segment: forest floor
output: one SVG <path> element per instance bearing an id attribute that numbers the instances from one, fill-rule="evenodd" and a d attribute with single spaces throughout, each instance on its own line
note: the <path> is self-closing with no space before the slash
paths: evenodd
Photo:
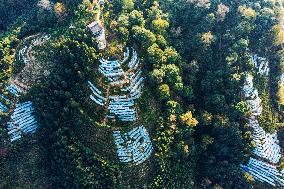
<path id="1" fill-rule="evenodd" d="M 22 141 L 15 149 L 9 149 L 4 156 L 0 157 L 0 189 L 46 189 L 50 188 L 48 182 L 47 166 L 45 164 L 45 160 L 46 156 L 43 153 L 36 138 L 29 142 Z"/>

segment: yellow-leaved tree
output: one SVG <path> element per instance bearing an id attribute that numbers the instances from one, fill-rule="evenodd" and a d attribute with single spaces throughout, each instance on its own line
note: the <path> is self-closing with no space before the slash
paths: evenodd
<path id="1" fill-rule="evenodd" d="M 193 116 L 191 111 L 190 111 L 186 112 L 187 113 L 181 115 L 180 118 L 182 122 L 188 126 L 193 127 L 197 125 L 198 123 L 198 122 Z"/>
<path id="2" fill-rule="evenodd" d="M 57 2 L 56 4 L 55 2 L 54 9 L 55 14 L 59 21 L 61 21 L 65 20 L 65 19 L 67 15 L 67 10 L 64 4 L 62 3 Z"/>
<path id="3" fill-rule="evenodd" d="M 281 84 L 278 91 L 279 104 L 282 105 L 284 105 L 284 84 Z"/>

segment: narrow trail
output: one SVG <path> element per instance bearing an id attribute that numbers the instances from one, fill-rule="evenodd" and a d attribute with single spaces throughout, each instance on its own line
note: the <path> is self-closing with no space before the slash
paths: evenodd
<path id="1" fill-rule="evenodd" d="M 99 21 L 100 22 L 101 8 L 99 3 L 98 0 L 96 0 L 97 8 L 98 6 L 98 11 L 96 17 L 96 21 Z"/>
<path id="2" fill-rule="evenodd" d="M 104 106 L 104 114 L 105 116 L 102 122 L 102 124 L 106 125 L 107 120 L 107 116 L 108 110 L 110 99 L 109 100 L 110 92 L 110 87 L 108 84 L 106 91 L 106 97 L 105 97 L 107 100 Z"/>
<path id="3" fill-rule="evenodd" d="M 92 2 L 90 7 L 89 8 L 90 10 L 94 10 L 95 6 L 98 8 L 98 11 L 95 17 L 95 21 L 100 21 L 101 9 L 99 2 L 99 0 L 93 0 L 93 2 Z"/>

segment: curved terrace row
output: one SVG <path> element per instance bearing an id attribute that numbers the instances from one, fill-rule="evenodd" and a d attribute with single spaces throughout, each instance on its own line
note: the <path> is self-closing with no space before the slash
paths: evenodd
<path id="1" fill-rule="evenodd" d="M 261 182 L 265 182 L 271 185 L 276 186 L 284 186 L 284 175 L 276 168 L 275 164 L 279 163 L 281 156 L 281 151 L 277 137 L 277 133 L 272 134 L 265 132 L 258 122 L 258 118 L 262 113 L 262 109 L 261 100 L 258 94 L 258 90 L 254 88 L 253 83 L 253 76 L 247 74 L 246 80 L 243 91 L 248 103 L 251 115 L 248 120 L 249 125 L 253 130 L 253 141 L 255 142 L 256 146 L 253 152 L 254 156 L 259 159 L 251 158 L 247 165 L 240 165 L 244 170 L 249 173 L 257 180 Z"/>

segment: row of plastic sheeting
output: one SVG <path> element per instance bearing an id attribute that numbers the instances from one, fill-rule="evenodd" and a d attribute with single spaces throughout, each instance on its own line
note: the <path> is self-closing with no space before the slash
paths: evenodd
<path id="1" fill-rule="evenodd" d="M 113 135 L 117 149 L 117 153 L 120 161 L 126 163 L 132 163 L 136 165 L 138 165 L 142 163 L 147 160 L 150 156 L 153 150 L 153 147 L 148 133 L 144 126 L 138 126 L 140 127 L 133 128 L 131 131 L 124 133 L 120 131 L 113 131 Z"/>
<path id="2" fill-rule="evenodd" d="M 16 107 L 13 112 L 10 118 L 10 120 L 7 124 L 8 133 L 10 136 L 10 138 L 11 142 L 15 141 L 19 139 L 24 135 L 29 134 L 33 134 L 36 130 L 38 126 L 37 122 L 34 116 L 33 115 L 33 110 L 32 102 L 28 101 L 29 102 L 20 103 L 16 104 Z"/>
<path id="3" fill-rule="evenodd" d="M 277 186 L 276 185 L 284 187 L 283 174 L 273 165 L 279 163 L 281 156 L 281 149 L 279 145 L 279 142 L 277 138 L 277 133 L 272 134 L 265 132 L 263 128 L 259 124 L 258 118 L 262 113 L 262 107 L 261 100 L 259 96 L 258 91 L 253 84 L 253 76 L 247 74 L 243 91 L 246 98 L 249 108 L 251 114 L 248 120 L 248 124 L 253 130 L 252 136 L 254 142 L 256 146 L 254 150 L 253 149 L 253 154 L 262 160 L 253 159 L 255 158 L 250 158 L 248 165 L 240 165 L 244 170 L 249 173 L 257 180 L 261 182 L 264 182 L 273 186 Z"/>

